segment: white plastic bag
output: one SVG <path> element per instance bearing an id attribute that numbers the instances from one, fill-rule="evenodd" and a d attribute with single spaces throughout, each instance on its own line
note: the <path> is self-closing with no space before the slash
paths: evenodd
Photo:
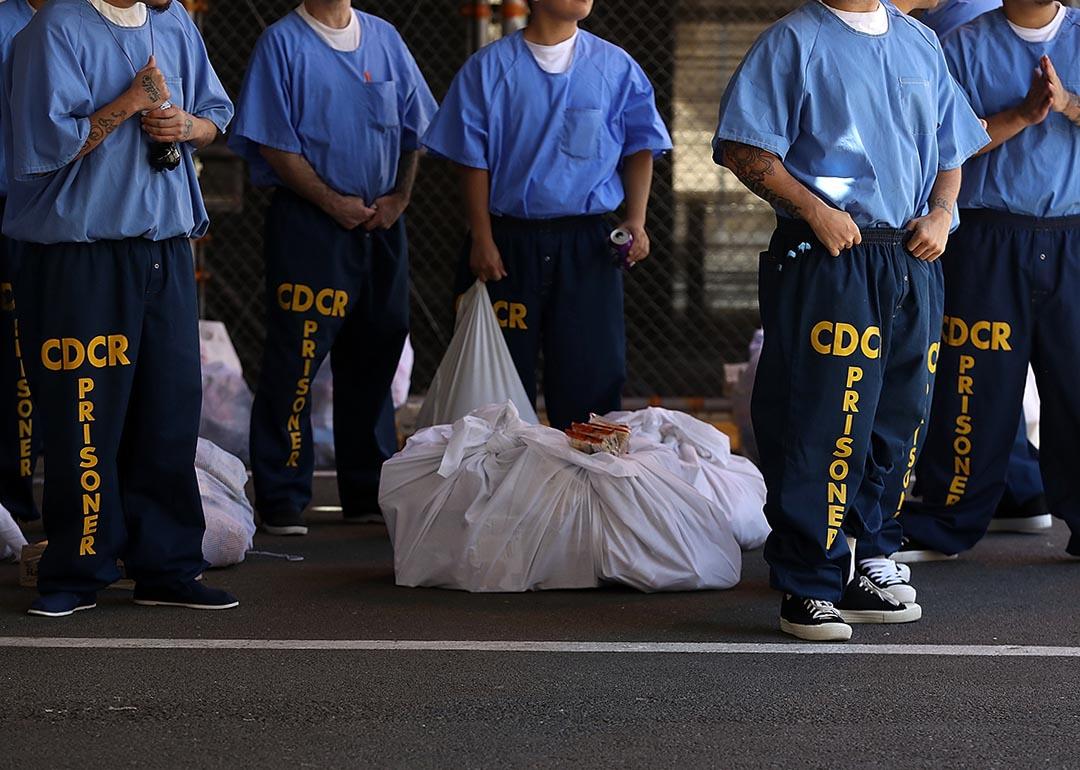
<path id="1" fill-rule="evenodd" d="M 1041 402 L 1033 370 L 1029 364 L 1023 403 L 1023 412 L 1026 423 L 1026 428 L 1028 439 L 1037 450 L 1039 446 L 1040 436 Z"/>
<path id="2" fill-rule="evenodd" d="M 462 298 L 458 309 L 454 335 L 437 371 L 418 415 L 416 424 L 418 428 L 451 424 L 475 410 L 488 405 L 512 402 L 523 420 L 535 424 L 539 421 L 519 377 L 497 321 L 485 284 L 478 281 Z"/>
<path id="3" fill-rule="evenodd" d="M 679 473 L 704 496 L 716 504 L 729 520 L 735 538 L 745 551 L 762 546 L 770 531 L 763 510 L 767 489 L 760 471 L 748 459 L 732 454 L 728 436 L 714 426 L 685 413 L 658 408 L 649 408 L 635 412 L 618 412 L 607 415 L 606 419 L 626 424 L 632 428 L 631 456 L 655 449 L 658 444 L 670 451 L 678 460 L 678 465 L 666 464 L 672 472 Z"/>
<path id="4" fill-rule="evenodd" d="M 199 439 L 196 457 L 196 471 L 206 525 L 202 546 L 204 558 L 213 567 L 223 567 L 242 562 L 252 545 L 255 531 L 254 512 L 245 492 L 247 472 L 241 461 L 205 439 Z"/>
<path id="5" fill-rule="evenodd" d="M 763 343 L 763 329 L 756 329 L 749 346 L 749 363 L 740 376 L 733 398 L 733 411 L 735 420 L 739 430 L 741 442 L 741 454 L 752 461 L 757 462 L 759 458 L 752 422 L 751 409 L 751 400 Z"/>
<path id="6" fill-rule="evenodd" d="M 415 359 L 415 352 L 411 342 L 411 337 L 407 335 L 397 369 L 391 386 L 392 398 L 395 409 L 399 409 L 407 403 L 411 388 L 411 382 Z"/>
<path id="7" fill-rule="evenodd" d="M 200 340 L 203 390 L 199 435 L 246 462 L 249 458 L 249 436 L 253 395 L 244 378 L 241 364 L 224 325 L 219 322 L 200 321 Z"/>
<path id="8" fill-rule="evenodd" d="M 657 446 L 664 459 L 586 455 L 571 448 L 563 432 L 523 421 L 512 403 L 480 408 L 454 423 L 421 430 L 383 469 L 379 500 L 394 544 L 396 578 L 399 585 L 453 588 L 475 591 L 510 591 L 594 587 L 608 580 L 648 591 L 728 588 L 738 583 L 742 557 L 724 512 L 666 466 L 671 451 Z"/>
<path id="9" fill-rule="evenodd" d="M 4 506 L 0 505 L 0 562 L 19 558 L 23 547 L 28 543 L 19 526 L 10 513 Z"/>

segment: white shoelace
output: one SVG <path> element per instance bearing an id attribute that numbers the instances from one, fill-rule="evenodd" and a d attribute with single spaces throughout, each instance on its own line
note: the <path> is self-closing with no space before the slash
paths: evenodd
<path id="1" fill-rule="evenodd" d="M 876 558 L 859 560 L 859 567 L 871 580 L 879 586 L 889 587 L 908 582 L 908 578 L 901 569 L 899 564 L 890 558 Z"/>
<path id="2" fill-rule="evenodd" d="M 829 620 L 840 620 L 839 614 L 835 608 L 833 603 L 828 601 L 806 598 L 803 603 L 813 619 L 818 621 Z"/>
<path id="3" fill-rule="evenodd" d="M 902 603 L 897 600 L 893 595 L 880 588 L 869 578 L 865 574 L 859 577 L 859 584 L 862 589 L 876 596 L 890 605 L 899 607 Z"/>

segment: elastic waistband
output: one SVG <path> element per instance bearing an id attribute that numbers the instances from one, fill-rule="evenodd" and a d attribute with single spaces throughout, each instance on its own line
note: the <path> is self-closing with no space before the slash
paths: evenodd
<path id="1" fill-rule="evenodd" d="M 1080 216 L 1052 217 L 1036 217 L 989 209 L 960 209 L 960 223 L 976 222 L 985 225 L 1003 226 L 1021 229 L 1058 231 L 1063 230 L 1080 229 Z"/>
<path id="2" fill-rule="evenodd" d="M 901 245 L 905 243 L 911 235 L 911 231 L 889 228 L 859 228 L 863 245 L 870 244 Z M 777 217 L 777 231 L 788 237 L 798 237 L 812 243 L 818 243 L 818 239 L 809 224 L 802 220 Z"/>
<path id="3" fill-rule="evenodd" d="M 498 215 L 491 215 L 493 229 L 504 231 L 551 232 L 576 230 L 591 226 L 602 225 L 606 223 L 608 214 L 595 215 L 574 216 L 544 219 L 528 219 Z"/>

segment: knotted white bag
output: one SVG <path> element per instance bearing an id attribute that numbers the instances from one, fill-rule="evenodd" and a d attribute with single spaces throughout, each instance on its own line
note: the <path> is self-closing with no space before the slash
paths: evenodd
<path id="1" fill-rule="evenodd" d="M 522 419 L 534 424 L 539 421 L 518 374 L 494 312 L 485 284 L 478 281 L 462 298 L 458 309 L 454 335 L 436 373 L 417 418 L 417 428 L 424 428 L 435 425 L 450 425 L 478 408 L 493 404 L 513 403 Z"/>

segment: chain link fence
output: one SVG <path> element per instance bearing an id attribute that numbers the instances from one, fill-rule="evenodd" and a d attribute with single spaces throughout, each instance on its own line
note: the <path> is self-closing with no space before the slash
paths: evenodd
<path id="1" fill-rule="evenodd" d="M 649 223 L 654 256 L 630 275 L 626 291 L 629 373 L 626 396 L 636 398 L 718 397 L 724 392 L 724 364 L 745 361 L 749 339 L 758 323 L 756 296 L 757 255 L 766 245 L 772 226 L 772 212 L 711 160 L 711 144 L 720 96 L 740 59 L 761 30 L 797 5 L 799 0 L 599 0 L 585 28 L 628 49 L 655 84 L 659 106 L 673 133 L 675 152 L 658 162 Z M 268 193 L 249 187 L 241 164 L 217 146 L 205 158 L 204 186 L 215 215 L 210 236 L 201 249 L 205 317 L 226 322 L 250 379 L 256 377 L 264 338 L 262 248 L 263 213 Z M 426 390 L 453 331 L 451 285 L 464 231 L 456 176 L 448 163 L 425 158 L 409 218 L 412 265 L 413 341 L 417 356 L 412 390 Z M 409 45 L 438 99 L 469 53 L 470 25 L 456 0 L 369 0 L 361 8 L 395 23 Z M 294 8 L 299 0 L 191 0 L 215 66 L 231 94 L 237 95 L 253 45 L 263 28 Z"/>

